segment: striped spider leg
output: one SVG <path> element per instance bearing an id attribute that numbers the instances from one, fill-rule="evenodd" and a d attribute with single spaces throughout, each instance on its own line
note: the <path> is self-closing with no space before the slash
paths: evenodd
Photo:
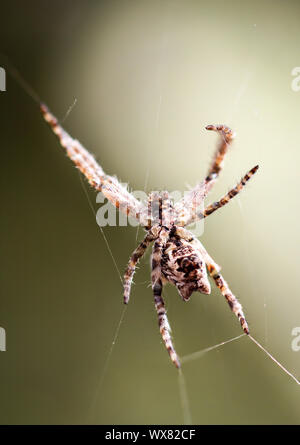
<path id="1" fill-rule="evenodd" d="M 45 104 L 41 104 L 40 109 L 45 120 L 50 126 L 58 138 L 61 145 L 66 151 L 67 156 L 72 160 L 77 167 L 84 175 L 92 187 L 98 191 L 101 191 L 109 201 L 123 212 L 130 216 L 135 218 L 146 224 L 144 218 L 146 214 L 144 205 L 140 202 L 121 185 L 115 177 L 107 176 L 91 154 L 82 146 L 78 140 L 72 138 L 61 126 L 58 121 Z"/>
<path id="2" fill-rule="evenodd" d="M 241 180 L 238 184 L 219 200 L 208 206 L 202 211 L 197 210 L 197 205 L 202 203 L 202 197 L 205 198 L 215 183 L 224 165 L 225 155 L 227 154 L 229 146 L 232 142 L 235 136 L 231 129 L 222 125 L 215 126 L 210 124 L 206 129 L 218 132 L 220 136 L 219 146 L 217 150 L 205 181 L 197 186 L 189 192 L 188 198 L 190 201 L 188 206 L 184 199 L 180 201 L 177 209 L 179 214 L 176 223 L 179 226 L 186 226 L 197 220 L 203 219 L 210 215 L 217 210 L 227 204 L 243 189 L 246 184 L 257 171 L 259 167 L 258 164 L 250 170 Z M 194 238 L 192 234 L 181 227 L 177 229 L 177 234 L 180 230 L 180 237 L 188 240 L 192 243 L 197 243 L 206 264 L 207 269 L 210 275 L 214 280 L 216 285 L 220 290 L 222 294 L 228 302 L 230 308 L 238 318 L 244 333 L 249 334 L 249 329 L 241 305 L 231 291 L 227 283 L 220 273 L 220 268 L 212 259 L 208 254 L 198 239 Z"/>
<path id="3" fill-rule="evenodd" d="M 178 213 L 177 225 L 184 226 L 191 224 L 197 218 L 197 208 L 203 203 L 205 198 L 216 182 L 222 169 L 223 169 L 226 154 L 235 137 L 235 133 L 228 127 L 224 125 L 209 125 L 205 128 L 210 131 L 216 131 L 219 135 L 219 140 L 218 147 L 213 158 L 210 168 L 204 181 L 196 185 L 189 193 L 185 194 L 184 198 L 175 205 L 176 212 Z"/>
<path id="4" fill-rule="evenodd" d="M 184 227 L 194 221 L 205 218 L 221 207 L 225 205 L 244 188 L 247 181 L 256 173 L 258 166 L 249 171 L 233 189 L 217 202 L 207 206 L 202 212 L 198 209 L 215 183 L 224 164 L 224 160 L 234 136 L 233 132 L 229 128 L 222 125 L 216 126 L 211 125 L 205 128 L 218 132 L 220 136 L 220 143 L 207 176 L 205 180 L 188 193 L 184 198 L 175 205 L 171 202 L 168 192 L 154 193 L 149 194 L 147 207 L 141 203 L 120 184 L 116 178 L 106 175 L 90 153 L 76 140 L 71 137 L 59 124 L 57 120 L 45 105 L 41 104 L 40 108 L 44 118 L 48 123 L 71 159 L 95 189 L 100 191 L 121 211 L 137 219 L 147 233 L 144 239 L 135 250 L 131 256 L 124 277 L 124 303 L 128 304 L 129 300 L 132 281 L 137 264 L 152 242 L 152 268 L 151 277 L 154 300 L 161 336 L 173 363 L 179 368 L 180 362 L 172 342 L 170 325 L 167 318 L 164 301 L 162 295 L 163 285 L 168 282 L 175 285 L 182 299 L 187 302 L 195 290 L 206 295 L 211 292 L 207 271 L 227 301 L 231 309 L 238 318 L 245 333 L 249 333 L 248 326 L 240 304 L 229 288 L 226 282 L 220 273 L 220 268 L 209 255 L 198 239 Z"/>
<path id="5" fill-rule="evenodd" d="M 200 253 L 205 262 L 208 271 L 210 276 L 214 279 L 216 286 L 218 287 L 228 303 L 231 310 L 238 318 L 240 322 L 242 328 L 245 334 L 249 334 L 249 330 L 241 304 L 238 301 L 231 291 L 227 283 L 224 279 L 220 273 L 221 268 L 214 261 L 210 256 L 200 241 L 190 232 L 184 228 L 178 227 L 176 231 L 177 236 L 181 239 L 185 239 L 197 249 Z"/>

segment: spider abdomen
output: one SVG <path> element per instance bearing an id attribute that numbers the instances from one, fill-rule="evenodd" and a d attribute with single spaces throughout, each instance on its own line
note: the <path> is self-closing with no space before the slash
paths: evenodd
<path id="1" fill-rule="evenodd" d="M 162 273 L 167 280 L 176 286 L 183 300 L 188 301 L 191 295 L 195 290 L 205 294 L 209 294 L 211 289 L 207 276 L 206 267 L 205 263 L 201 256 L 200 252 L 190 243 L 184 240 L 174 239 L 170 238 L 163 252 L 161 263 L 161 267 Z"/>

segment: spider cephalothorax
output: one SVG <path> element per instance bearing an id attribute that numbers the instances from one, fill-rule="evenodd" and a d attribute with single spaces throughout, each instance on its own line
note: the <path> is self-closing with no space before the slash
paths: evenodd
<path id="1" fill-rule="evenodd" d="M 134 251 L 129 261 L 124 277 L 124 303 L 128 304 L 133 276 L 139 259 L 143 256 L 147 248 L 153 243 L 152 256 L 152 271 L 151 276 L 154 301 L 158 317 L 160 331 L 165 345 L 174 364 L 179 368 L 180 362 L 171 340 L 170 329 L 162 296 L 163 285 L 167 282 L 175 285 L 183 300 L 188 302 L 193 292 L 209 294 L 211 290 L 207 275 L 207 271 L 227 301 L 231 310 L 238 318 L 244 332 L 249 335 L 249 329 L 241 305 L 231 291 L 220 273 L 220 268 L 209 255 L 198 239 L 189 231 L 185 227 L 194 222 L 205 218 L 221 207 L 225 205 L 242 190 L 246 183 L 257 170 L 258 165 L 251 169 L 241 180 L 237 185 L 218 201 L 206 207 L 203 207 L 204 200 L 217 179 L 223 167 L 225 156 L 234 137 L 234 133 L 227 127 L 223 125 L 214 126 L 209 124 L 205 129 L 216 131 L 220 136 L 220 143 L 213 160 L 206 179 L 185 195 L 185 197 L 175 204 L 171 202 L 168 192 L 150 193 L 147 206 L 140 202 L 121 185 L 116 178 L 106 175 L 94 158 L 78 141 L 73 139 L 61 126 L 45 105 L 41 103 L 41 110 L 45 120 L 49 123 L 69 157 L 86 177 L 89 182 L 95 189 L 100 191 L 121 211 L 132 217 L 136 218 L 147 233 L 144 239 Z"/>

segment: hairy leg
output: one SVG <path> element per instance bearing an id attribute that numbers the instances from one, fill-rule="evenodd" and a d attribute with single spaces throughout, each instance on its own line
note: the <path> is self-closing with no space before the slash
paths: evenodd
<path id="1" fill-rule="evenodd" d="M 129 300 L 131 287 L 133 276 L 135 272 L 137 264 L 142 257 L 152 241 L 156 238 L 154 236 L 152 233 L 148 233 L 144 239 L 134 251 L 130 258 L 127 268 L 124 275 L 124 304 L 128 304 Z"/>
<path id="2" fill-rule="evenodd" d="M 179 201 L 175 205 L 175 222 L 176 226 L 183 227 L 189 224 L 196 219 L 197 215 L 200 211 L 204 209 L 204 200 L 207 194 L 205 181 L 198 184 L 190 191 L 184 193 L 184 197 Z"/>
<path id="3" fill-rule="evenodd" d="M 197 218 L 204 218 L 208 216 L 218 209 L 229 203 L 229 201 L 242 191 L 246 184 L 257 171 L 259 167 L 258 165 L 257 165 L 250 170 L 233 189 L 232 189 L 224 196 L 218 201 L 206 207 L 202 215 L 201 214 L 201 213 L 197 215 Z"/>
<path id="4" fill-rule="evenodd" d="M 223 125 L 213 126 L 215 125 L 210 125 L 205 128 L 211 131 L 216 131 L 220 137 L 219 145 L 214 157 L 212 164 L 204 181 L 198 184 L 183 197 L 175 206 L 176 215 L 175 224 L 182 227 L 190 224 L 196 219 L 197 213 L 201 213 L 202 208 L 199 212 L 199 208 L 203 203 L 205 198 L 217 180 L 220 172 L 224 165 L 224 160 L 230 146 L 235 136 L 234 132 L 230 128 Z"/>
<path id="5" fill-rule="evenodd" d="M 231 199 L 235 197 L 236 195 L 242 191 L 246 184 L 257 171 L 259 167 L 258 165 L 250 170 L 233 189 L 232 189 L 224 196 L 220 200 L 213 203 L 208 206 L 202 211 L 198 211 L 194 217 L 186 221 L 186 226 L 197 220 L 203 219 L 207 217 L 220 208 L 224 206 L 229 203 Z"/>
<path id="6" fill-rule="evenodd" d="M 176 232 L 179 236 L 196 245 L 204 259 L 210 276 L 214 279 L 215 283 L 227 301 L 231 309 L 238 318 L 243 329 L 246 334 L 249 334 L 249 329 L 241 305 L 231 291 L 228 285 L 220 273 L 221 268 L 210 256 L 204 247 L 198 239 L 194 237 L 192 233 L 187 230 L 180 227 L 176 229 Z"/>
<path id="7" fill-rule="evenodd" d="M 152 257 L 152 272 L 151 276 L 152 280 L 152 286 L 154 297 L 154 301 L 156 310 L 158 317 L 159 328 L 163 341 L 172 361 L 178 369 L 181 367 L 180 362 L 176 352 L 173 345 L 171 337 L 171 331 L 166 312 L 165 307 L 164 301 L 162 297 L 162 290 L 163 286 L 161 276 L 161 266 L 160 266 L 162 250 L 165 240 L 167 233 L 162 230 L 161 237 L 156 240 L 154 244 L 153 252 Z"/>
<path id="8" fill-rule="evenodd" d="M 128 192 L 126 188 L 121 185 L 116 178 L 106 175 L 101 167 L 94 158 L 78 141 L 74 139 L 59 125 L 58 121 L 45 104 L 41 104 L 40 109 L 45 120 L 50 126 L 58 138 L 61 145 L 66 151 L 67 155 L 84 175 L 92 187 L 101 192 L 118 208 L 123 212 L 137 219 L 142 225 L 146 225 L 146 209 L 133 195 Z"/>
<path id="9" fill-rule="evenodd" d="M 217 269 L 211 263 L 207 263 L 207 267 L 210 274 L 214 280 L 217 287 L 218 287 L 228 303 L 231 310 L 238 318 L 240 322 L 242 328 L 245 334 L 249 334 L 249 330 L 247 322 L 241 305 L 231 291 L 227 283 Z"/>
<path id="10" fill-rule="evenodd" d="M 207 192 L 210 190 L 217 180 L 220 173 L 224 166 L 225 157 L 232 142 L 235 137 L 235 133 L 228 127 L 224 125 L 208 125 L 206 128 L 207 130 L 214 131 L 218 133 L 220 137 L 220 141 L 212 163 L 205 181 L 206 185 Z"/>

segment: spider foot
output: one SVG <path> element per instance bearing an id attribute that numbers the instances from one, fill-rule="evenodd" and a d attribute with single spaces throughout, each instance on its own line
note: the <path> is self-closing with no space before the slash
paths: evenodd
<path id="1" fill-rule="evenodd" d="M 240 314 L 238 314 L 239 319 L 241 326 L 243 330 L 246 335 L 250 335 L 248 334 L 250 333 L 248 325 L 244 317 Z"/>
<path id="2" fill-rule="evenodd" d="M 228 142 L 235 138 L 236 134 L 235 132 L 228 127 L 224 125 L 209 125 L 205 127 L 206 129 L 206 130 L 218 132 L 220 134 L 224 137 L 225 137 L 226 141 Z"/>

